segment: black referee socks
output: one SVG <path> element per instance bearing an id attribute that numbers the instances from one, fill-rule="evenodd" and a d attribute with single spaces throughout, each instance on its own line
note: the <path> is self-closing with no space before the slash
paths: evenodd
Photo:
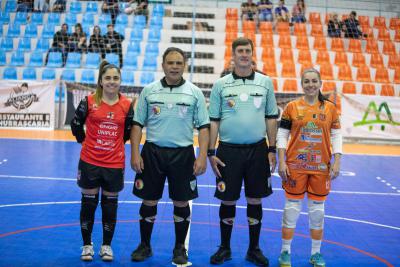
<path id="1" fill-rule="evenodd" d="M 249 238 L 250 240 L 249 249 L 254 249 L 258 247 L 259 243 L 259 239 L 261 227 L 262 223 L 261 224 L 263 214 L 262 211 L 262 206 L 261 204 L 255 205 L 248 204 L 247 207 L 247 213 L 249 228 Z"/>
<path id="2" fill-rule="evenodd" d="M 153 227 L 157 212 L 157 205 L 151 206 L 147 206 L 142 203 L 139 212 L 141 218 L 140 219 L 140 224 L 141 242 L 149 246 L 150 246 L 151 235 L 152 233 Z"/>
<path id="3" fill-rule="evenodd" d="M 90 245 L 91 243 L 91 236 L 94 222 L 95 212 L 98 204 L 99 198 L 99 194 L 93 195 L 86 194 L 82 194 L 81 201 L 80 222 L 82 238 L 83 238 L 83 245 Z"/>
<path id="4" fill-rule="evenodd" d="M 183 245 L 185 241 L 189 226 L 190 222 L 190 208 L 188 204 L 186 207 L 180 207 L 174 206 L 174 216 L 175 232 L 176 238 L 175 247 L 178 247 L 178 245 Z"/>
<path id="5" fill-rule="evenodd" d="M 220 221 L 221 241 L 221 245 L 225 248 L 230 248 L 230 242 L 232 230 L 236 213 L 236 205 L 226 205 L 222 203 L 221 203 L 219 211 Z"/>
<path id="6" fill-rule="evenodd" d="M 102 215 L 103 233 L 103 245 L 111 245 L 111 243 L 114 233 L 116 222 L 117 214 L 118 200 L 118 196 L 110 196 L 102 195 L 101 200 Z"/>

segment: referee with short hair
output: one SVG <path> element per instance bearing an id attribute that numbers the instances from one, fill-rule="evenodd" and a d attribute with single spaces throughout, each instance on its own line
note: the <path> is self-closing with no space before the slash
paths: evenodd
<path id="1" fill-rule="evenodd" d="M 134 125 L 131 134 L 132 153 L 131 164 L 136 173 L 133 193 L 143 200 L 140 210 L 140 224 L 141 242 L 131 256 L 132 261 L 142 261 L 151 256 L 152 252 L 150 244 L 151 235 L 157 212 L 157 204 L 163 193 L 165 178 L 168 178 L 169 195 L 174 205 L 174 218 L 176 241 L 172 261 L 176 264 L 185 264 L 189 261 L 184 244 L 190 223 L 191 213 L 188 201 L 198 197 L 196 176 L 204 174 L 207 164 L 207 150 L 209 139 L 209 130 L 210 124 L 204 96 L 201 90 L 190 82 L 184 80 L 182 76 L 186 64 L 185 53 L 180 48 L 170 47 L 164 52 L 162 65 L 165 75 L 163 79 L 152 83 L 145 87 L 140 95 L 134 119 Z M 193 127 L 199 129 L 198 138 L 200 150 L 199 157 L 195 158 L 193 146 Z M 146 140 L 140 155 L 139 148 L 143 127 L 147 127 Z"/>
<path id="2" fill-rule="evenodd" d="M 227 75 L 217 80 L 212 89 L 209 110 L 211 123 L 210 134 L 210 141 L 208 153 L 210 163 L 216 176 L 216 186 L 215 196 L 222 201 L 219 212 L 220 218 L 221 242 L 220 247 L 210 260 L 211 264 L 220 264 L 231 259 L 230 239 L 236 212 L 236 201 L 240 198 L 241 188 L 244 180 L 245 194 L 247 201 L 247 212 L 250 242 L 246 257 L 247 260 L 259 266 L 269 266 L 268 260 L 263 254 L 259 247 L 259 240 L 262 217 L 262 205 L 261 199 L 267 197 L 272 193 L 271 182 L 271 171 L 274 171 L 276 163 L 276 139 L 278 111 L 272 82 L 270 78 L 252 70 L 253 42 L 246 38 L 238 38 L 232 44 L 232 54 L 235 65 L 233 73 Z M 220 140 L 217 152 L 215 148 L 218 135 Z M 266 141 L 266 133 L 268 133 L 268 147 Z"/>

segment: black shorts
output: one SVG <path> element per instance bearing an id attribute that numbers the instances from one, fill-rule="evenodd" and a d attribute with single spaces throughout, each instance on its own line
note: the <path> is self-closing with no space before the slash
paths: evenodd
<path id="1" fill-rule="evenodd" d="M 81 188 L 86 189 L 92 189 L 101 187 L 104 190 L 110 192 L 119 192 L 123 189 L 124 185 L 124 168 L 110 168 L 102 167 L 90 164 L 81 160 L 79 162 L 78 170 L 77 183 Z"/>
<path id="2" fill-rule="evenodd" d="M 244 180 L 245 196 L 252 198 L 263 198 L 272 194 L 271 177 L 267 153 L 267 146 L 264 138 L 263 140 L 254 144 L 231 144 L 220 142 L 216 155 L 221 161 L 225 163 L 225 167 L 218 167 L 222 177 L 220 178 L 216 177 L 216 186 L 215 197 L 221 200 L 228 201 L 234 201 L 239 199 L 243 180 Z"/>
<path id="3" fill-rule="evenodd" d="M 136 173 L 135 182 L 133 189 L 133 194 L 142 199 L 147 200 L 157 200 L 162 198 L 163 191 L 166 177 L 168 178 L 169 197 L 173 200 L 178 201 L 187 201 L 198 197 L 197 184 L 197 180 L 195 175 L 193 175 L 193 167 L 195 159 L 193 146 L 178 148 L 167 148 L 158 146 L 153 143 L 146 142 L 143 147 L 141 153 L 144 164 L 144 169 L 142 173 Z"/>

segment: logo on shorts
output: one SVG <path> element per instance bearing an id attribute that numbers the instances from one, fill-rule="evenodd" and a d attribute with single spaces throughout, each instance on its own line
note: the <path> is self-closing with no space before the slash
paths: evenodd
<path id="1" fill-rule="evenodd" d="M 135 185 L 136 189 L 141 190 L 143 189 L 144 185 L 143 181 L 141 180 L 143 179 L 138 179 L 135 181 Z"/>
<path id="2" fill-rule="evenodd" d="M 226 188 L 226 186 L 225 182 L 221 181 L 217 184 L 217 187 L 218 191 L 223 192 L 225 192 Z"/>
<path id="3" fill-rule="evenodd" d="M 196 180 L 192 180 L 191 182 L 190 180 L 190 187 L 193 192 L 195 190 L 197 185 L 197 181 Z"/>
<path id="4" fill-rule="evenodd" d="M 82 179 L 81 178 L 81 170 L 78 170 L 77 179 L 78 180 Z"/>
<path id="5" fill-rule="evenodd" d="M 153 114 L 158 115 L 160 114 L 161 110 L 162 109 L 158 106 L 153 106 L 152 110 L 153 112 Z"/>
<path id="6" fill-rule="evenodd" d="M 235 105 L 235 101 L 231 99 L 227 101 L 227 105 L 231 108 L 233 108 Z"/>

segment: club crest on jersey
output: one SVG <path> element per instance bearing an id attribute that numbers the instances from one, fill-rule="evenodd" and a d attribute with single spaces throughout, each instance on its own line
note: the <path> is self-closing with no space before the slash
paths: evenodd
<path id="1" fill-rule="evenodd" d="M 261 107 L 262 99 L 261 97 L 256 97 L 253 99 L 253 103 L 256 108 L 260 108 Z"/>
<path id="2" fill-rule="evenodd" d="M 324 121 L 326 120 L 326 115 L 324 114 L 319 114 L 319 120 Z"/>
<path id="3" fill-rule="evenodd" d="M 143 181 L 142 179 L 138 179 L 135 181 L 135 185 L 136 189 L 141 190 L 143 189 L 144 185 Z"/>
<path id="4" fill-rule="evenodd" d="M 231 99 L 227 101 L 227 103 L 228 107 L 233 108 L 235 105 L 236 104 L 234 100 Z"/>
<path id="5" fill-rule="evenodd" d="M 221 181 L 217 184 L 217 187 L 218 191 L 223 192 L 225 192 L 226 188 L 226 186 L 225 182 Z"/>
<path id="6" fill-rule="evenodd" d="M 190 187 L 193 192 L 196 188 L 197 184 L 197 180 L 193 179 L 195 180 L 190 181 Z"/>
<path id="7" fill-rule="evenodd" d="M 108 112 L 107 115 L 107 119 L 112 119 L 110 120 L 114 119 L 114 112 Z"/>
<path id="8" fill-rule="evenodd" d="M 154 115 L 159 115 L 161 112 L 161 108 L 158 106 L 153 106 L 152 109 Z"/>

